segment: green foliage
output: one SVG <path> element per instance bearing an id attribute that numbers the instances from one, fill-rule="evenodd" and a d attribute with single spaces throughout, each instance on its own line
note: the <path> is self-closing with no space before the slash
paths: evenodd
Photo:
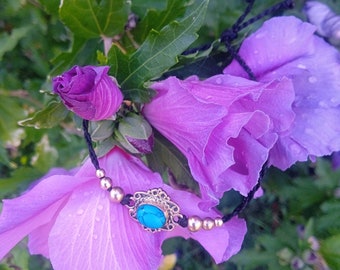
<path id="1" fill-rule="evenodd" d="M 168 0 L 166 9 L 160 11 L 155 9 L 148 9 L 146 15 L 131 32 L 134 38 L 137 43 L 142 43 L 146 38 L 150 31 L 153 30 L 160 31 L 162 28 L 176 20 L 184 15 L 188 5 L 188 1 L 178 0 Z"/>
<path id="2" fill-rule="evenodd" d="M 340 234 L 337 234 L 325 239 L 321 242 L 320 251 L 323 257 L 331 268 L 332 269 L 339 269 L 340 265 Z"/>
<path id="3" fill-rule="evenodd" d="M 171 184 L 183 189 L 190 189 L 191 191 L 198 192 L 198 187 L 197 183 L 193 178 L 190 172 L 189 167 L 185 158 L 175 146 L 168 141 L 160 134 L 157 131 L 155 134 L 155 143 L 154 148 L 152 153 L 147 155 L 146 157 L 149 167 L 153 170 L 158 172 L 166 178 Z"/>
<path id="4" fill-rule="evenodd" d="M 218 41 L 221 32 L 232 25 L 244 10 L 245 1 L 193 0 L 170 0 L 166 1 L 152 0 L 95 0 L 91 1 L 65 0 L 60 8 L 60 0 L 17 1 L 3 0 L 0 7 L 0 198 L 15 197 L 52 168 L 58 166 L 69 168 L 79 165 L 86 155 L 83 135 L 62 103 L 47 95 L 51 89 L 51 77 L 60 74 L 74 65 L 110 65 L 110 74 L 116 77 L 126 98 L 138 103 L 148 101 L 153 94 L 148 87 L 151 80 L 172 75 L 183 78 L 195 74 L 203 78 L 219 73 L 231 58 Z M 276 269 L 281 270 L 289 269 L 296 258 L 303 260 L 305 270 L 317 267 L 306 259 L 311 251 L 317 258 L 317 263 L 326 264 L 332 269 L 340 269 L 339 254 L 340 247 L 339 188 L 340 171 L 333 171 L 328 160 L 320 159 L 315 165 L 300 164 L 284 173 L 272 168 L 265 182 L 265 195 L 254 201 L 244 213 L 249 229 L 242 251 L 228 262 L 217 266 L 197 242 L 178 238 L 167 241 L 163 246 L 164 254 L 177 253 L 177 269 Z M 190 174 L 186 160 L 175 147 L 161 136 L 156 133 L 155 148 L 145 159 L 152 169 L 159 172 L 171 184 L 198 192 L 197 185 Z M 38 256 L 28 256 L 25 241 L 17 246 L 0 264 L 0 269 L 51 269 L 49 262 Z M 99 157 L 105 154 L 117 143 L 112 136 L 113 128 L 112 123 L 102 123 L 92 129 L 92 134 L 99 142 L 96 150 Z M 220 209 L 227 214 L 241 199 L 229 191 L 221 201 Z M 257 2 L 249 17 L 257 14 L 278 1 L 266 0 Z M 245 36 L 257 28 L 260 21 L 241 32 L 233 44 L 237 47 Z M 206 43 L 211 44 L 202 51 L 181 55 L 183 51 Z M 136 27 L 126 27 L 130 11 L 138 17 Z M 297 8 L 289 12 L 303 17 L 300 11 L 303 1 L 296 1 Z M 112 39 L 112 47 L 104 47 L 102 36 Z M 327 1 L 337 8 L 339 1 Z"/>
<path id="5" fill-rule="evenodd" d="M 93 38 L 103 36 L 112 37 L 124 31 L 124 29 L 130 9 L 129 1 L 123 0 L 111 0 L 93 1 L 71 0 L 63 1 L 59 11 L 60 18 L 71 31 L 84 38 Z"/>
<path id="6" fill-rule="evenodd" d="M 29 269 L 28 266 L 29 256 L 22 247 L 24 246 L 24 243 L 20 243 L 22 244 L 15 248 L 14 247 L 13 251 L 9 257 L 5 259 L 6 264 L 0 264 L 0 269 L 13 269 L 13 267 L 18 267 L 20 269 Z M 6 268 L 9 266 L 11 268 Z"/>
<path id="7" fill-rule="evenodd" d="M 73 64 L 78 63 L 78 64 L 85 60 L 91 63 L 91 57 L 86 55 L 86 49 L 89 45 L 89 44 L 93 45 L 92 42 L 91 42 L 86 39 L 82 37 L 75 36 L 74 35 L 73 40 L 71 47 L 69 51 L 65 51 L 59 54 L 58 56 L 51 60 L 54 65 L 54 67 L 50 73 L 52 77 L 60 74 L 64 71 L 71 67 Z"/>
<path id="8" fill-rule="evenodd" d="M 164 9 L 166 6 L 166 1 L 152 0 L 133 0 L 131 9 L 137 16 L 141 17 L 145 16 L 146 12 L 151 9 L 160 10 Z"/>
<path id="9" fill-rule="evenodd" d="M 9 51 L 13 50 L 20 40 L 26 35 L 27 35 L 32 28 L 31 26 L 25 26 L 11 30 L 11 34 L 6 33 L 2 33 L 0 36 L 0 60 L 1 60 L 4 54 Z"/>
<path id="10" fill-rule="evenodd" d="M 29 127 L 33 127 L 37 129 L 44 128 L 51 128 L 53 127 L 65 119 L 68 113 L 68 111 L 65 107 L 61 102 L 53 101 L 51 101 L 43 110 L 36 112 L 33 116 L 19 122 L 20 125 Z"/>
<path id="11" fill-rule="evenodd" d="M 0 115 L 2 116 L 0 119 L 0 138 L 2 141 L 9 140 L 12 136 L 12 131 L 16 129 L 18 127 L 17 122 L 19 120 L 23 117 L 24 117 L 24 113 L 22 109 L 18 103 L 12 98 L 7 96 L 2 96 L 0 104 Z"/>
<path id="12" fill-rule="evenodd" d="M 300 176 L 292 178 L 282 179 L 280 172 L 273 170 L 265 184 L 268 193 L 258 201 L 265 201 L 270 196 L 275 196 L 274 203 L 271 208 L 280 211 L 271 215 L 280 219 L 271 221 L 276 226 L 266 228 L 264 232 L 259 233 L 252 241 L 255 246 L 251 249 L 247 249 L 233 257 L 231 261 L 244 267 L 243 269 L 253 269 L 258 266 L 261 269 L 290 269 L 290 265 L 295 258 L 299 258 L 303 261 L 305 266 L 300 269 L 312 269 L 313 265 L 320 263 L 324 260 L 332 269 L 338 269 L 340 265 L 338 258 L 339 256 L 339 234 L 340 230 L 339 215 L 336 211 L 340 206 L 340 201 L 336 194 L 339 183 L 340 171 L 332 171 L 329 161 L 320 158 L 313 169 L 315 175 L 308 173 L 302 177 Z M 256 215 L 249 208 L 247 215 L 251 221 L 255 217 L 262 219 L 266 212 L 272 210 L 266 209 Z M 301 167 L 297 166 L 290 171 L 303 175 L 309 171 L 307 165 Z M 308 253 L 313 253 L 318 259 L 312 263 L 306 259 Z M 253 229 L 258 230 L 256 225 Z"/>
<path id="13" fill-rule="evenodd" d="M 117 78 L 126 97 L 135 101 L 139 102 L 148 100 L 144 89 L 144 83 L 152 79 L 159 77 L 171 67 L 177 63 L 177 56 L 183 52 L 197 37 L 196 33 L 202 24 L 207 5 L 207 1 L 197 1 L 188 7 L 186 15 L 181 19 L 177 21 L 172 21 L 168 24 L 159 30 L 151 29 L 145 40 L 137 50 L 130 55 L 125 55 L 117 46 L 113 46 L 110 51 L 108 57 L 108 62 L 111 66 L 111 74 Z M 169 19 L 175 17 L 173 14 Z"/>

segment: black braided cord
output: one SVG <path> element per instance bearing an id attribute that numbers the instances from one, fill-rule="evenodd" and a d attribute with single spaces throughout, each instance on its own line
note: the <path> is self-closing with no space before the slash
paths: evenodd
<path id="1" fill-rule="evenodd" d="M 93 147 L 92 140 L 91 136 L 88 130 L 88 125 L 89 121 L 84 119 L 83 122 L 83 129 L 84 135 L 88 150 L 90 159 L 96 170 L 97 170 L 101 169 L 99 165 L 98 157 L 97 156 Z M 123 205 L 130 205 L 131 201 L 132 194 L 126 194 L 123 199 L 120 203 Z"/>
<path id="2" fill-rule="evenodd" d="M 238 53 L 236 49 L 232 46 L 232 42 L 237 38 L 240 31 L 257 21 L 267 16 L 283 10 L 290 9 L 294 7 L 294 0 L 285 0 L 276 4 L 257 15 L 244 22 L 245 19 L 252 9 L 255 2 L 255 0 L 247 0 L 248 5 L 244 11 L 231 28 L 223 31 L 220 36 L 220 42 L 224 44 L 231 55 L 233 59 L 235 59 L 245 71 L 248 75 L 249 79 L 256 81 L 256 77 L 250 68 L 244 60 Z M 186 55 L 206 50 L 210 48 L 212 44 L 210 43 L 197 47 L 188 49 L 181 54 Z"/>
<path id="3" fill-rule="evenodd" d="M 92 139 L 90 134 L 88 130 L 88 127 L 89 121 L 84 119 L 83 122 L 83 130 L 86 143 L 88 148 L 89 154 L 91 161 L 94 166 L 96 170 L 99 170 L 100 168 L 97 156 L 93 147 L 92 143 Z"/>
<path id="4" fill-rule="evenodd" d="M 252 199 L 257 190 L 260 188 L 261 184 L 260 184 L 265 172 L 265 166 L 264 166 L 260 174 L 259 180 L 258 182 L 252 190 L 248 193 L 247 197 L 244 197 L 242 201 L 231 213 L 226 215 L 222 217 L 223 222 L 227 222 L 228 221 L 232 218 L 237 215 L 246 208 L 246 207 Z M 99 165 L 99 162 L 97 156 L 93 147 L 91 136 L 88 130 L 88 120 L 83 120 L 83 130 L 85 139 L 88 149 L 90 158 L 92 163 L 96 169 L 97 170 L 101 169 Z M 189 226 L 188 225 L 188 219 L 184 214 L 183 217 L 179 218 L 177 222 L 180 226 L 185 227 Z M 131 204 L 131 200 L 132 194 L 126 194 L 121 202 L 122 205 L 129 205 Z"/>

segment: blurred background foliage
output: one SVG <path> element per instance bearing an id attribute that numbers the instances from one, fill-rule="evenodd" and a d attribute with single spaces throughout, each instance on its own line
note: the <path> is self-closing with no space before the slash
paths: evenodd
<path id="1" fill-rule="evenodd" d="M 86 147 L 81 133 L 74 123 L 72 116 L 59 107 L 54 96 L 50 94 L 51 86 L 51 77 L 64 71 L 75 64 L 86 65 L 108 61 L 102 56 L 103 48 L 99 37 L 76 36 L 61 22 L 60 17 L 67 21 L 67 16 L 58 14 L 59 0 L 2 0 L 0 6 L 0 199 L 14 197 L 26 189 L 32 181 L 42 176 L 53 167 L 71 168 L 80 164 L 86 156 Z M 340 172 L 331 166 L 331 156 L 312 163 L 299 163 L 285 173 L 271 168 L 263 181 L 264 196 L 253 201 L 242 215 L 247 220 L 248 230 L 243 250 L 229 261 L 220 265 L 215 265 L 208 254 L 194 241 L 185 241 L 177 238 L 167 241 L 163 247 L 166 257 L 163 269 L 304 269 L 340 269 Z M 242 13 L 246 5 L 245 1 L 235 1 L 210 0 L 203 25 L 199 31 L 199 37 L 190 47 L 195 47 L 215 41 L 223 31 L 232 25 Z M 187 57 L 182 56 L 168 73 L 184 77 L 193 74 L 205 77 L 218 73 L 229 58 L 220 50 L 208 57 L 204 54 Z M 39 256 L 29 256 L 26 250 L 24 239 L 0 264 L 0 269 L 51 269 L 49 262 Z M 141 20 L 151 6 L 158 12 L 167 8 L 167 1 L 147 0 L 132 0 L 131 9 Z M 241 198 L 233 192 L 228 192 L 221 201 L 220 208 L 225 213 L 229 213 Z M 249 17 L 258 14 L 268 7 L 278 2 L 273 0 L 257 1 Z M 305 1 L 296 1 L 294 9 L 284 12 L 306 19 L 301 10 Z M 243 30 L 235 44 L 239 44 L 245 35 L 260 26 L 259 22 Z M 325 2 L 340 14 L 340 1 L 330 0 Z M 35 115 L 48 105 L 43 117 Z M 17 124 L 24 119 L 30 119 L 24 127 Z M 129 41 L 128 37 L 123 37 L 122 42 L 128 48 Z M 143 31 L 134 33 L 138 36 L 143 41 Z M 45 128 L 50 124 L 54 128 Z M 32 122 L 33 114 L 36 118 Z"/>

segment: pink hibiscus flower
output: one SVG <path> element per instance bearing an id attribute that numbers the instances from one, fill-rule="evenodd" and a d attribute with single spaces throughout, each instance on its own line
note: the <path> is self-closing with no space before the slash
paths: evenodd
<path id="1" fill-rule="evenodd" d="M 180 80 L 174 77 L 153 84 L 152 88 L 159 94 L 149 103 L 144 106 L 143 113 L 150 123 L 174 144 L 178 147 L 187 158 L 192 175 L 200 185 L 200 190 L 205 203 L 199 206 L 206 208 L 218 204 L 218 200 L 226 190 L 234 189 L 245 195 L 256 185 L 262 167 L 268 157 L 268 153 L 277 139 L 276 130 L 285 131 L 290 126 L 294 116 L 291 107 L 294 97 L 292 83 L 287 79 L 277 80 L 266 84 L 226 75 L 217 75 L 201 82 L 197 77 L 190 77 L 185 80 Z M 267 106 L 268 102 L 273 106 Z"/>
<path id="2" fill-rule="evenodd" d="M 250 81 L 247 74 L 237 61 L 233 61 L 224 71 L 225 75 L 217 75 L 205 80 L 200 81 L 195 76 L 182 80 L 172 77 L 155 83 L 150 87 L 158 92 L 154 99 L 144 107 L 143 113 L 150 123 L 181 150 L 187 158 L 192 175 L 199 182 L 203 199 L 210 203 L 203 205 L 207 208 L 213 200 L 216 205 L 223 192 L 232 188 L 245 195 L 256 185 L 262 165 L 269 159 L 269 164 L 284 169 L 299 161 L 305 161 L 310 156 L 323 156 L 340 149 L 340 128 L 337 123 L 340 118 L 340 57 L 337 51 L 314 34 L 315 27 L 294 17 L 278 17 L 267 21 L 262 27 L 243 42 L 239 53 L 254 73 L 259 82 Z"/>
<path id="3" fill-rule="evenodd" d="M 168 232 L 164 231 L 155 233 L 145 231 L 140 224 L 131 218 L 128 209 L 120 204 L 111 202 L 107 192 L 101 189 L 92 164 L 88 161 L 73 175 L 51 175 L 41 180 L 30 190 L 18 198 L 5 200 L 0 218 L 0 259 L 4 257 L 21 239 L 28 235 L 29 239 L 28 246 L 31 254 L 41 254 L 50 259 L 54 269 L 157 269 L 162 258 L 161 249 L 162 242 L 169 237 L 178 236 L 196 239 L 213 257 L 217 263 L 223 262 L 239 251 L 246 231 L 245 221 L 235 218 L 221 227 L 216 227 L 209 231 L 202 230 L 197 232 L 191 232 L 186 228 L 178 226 L 172 231 Z M 181 208 L 181 212 L 187 216 L 197 215 L 203 218 L 220 216 L 214 209 L 207 212 L 198 209 L 199 198 L 191 193 L 175 190 L 168 186 L 164 185 L 160 176 L 150 171 L 139 159 L 128 154 L 116 147 L 108 154 L 99 160 L 100 165 L 113 180 L 115 185 L 122 187 L 126 193 L 133 193 L 137 191 L 143 191 L 157 187 L 163 189 Z"/>
<path id="4" fill-rule="evenodd" d="M 298 161 L 305 161 L 310 157 L 327 155 L 340 149 L 340 127 L 338 123 L 340 118 L 340 54 L 336 49 L 314 34 L 316 27 L 293 17 L 279 17 L 268 20 L 261 28 L 246 39 L 241 46 L 239 54 L 246 62 L 260 82 L 267 82 L 285 77 L 291 78 L 293 84 L 295 96 L 292 108 L 295 114 L 295 118 L 290 128 L 283 132 L 278 132 L 279 138 L 270 153 L 269 163 L 284 170 Z M 233 61 L 229 66 L 225 68 L 224 73 L 244 77 L 248 76 L 237 62 Z"/>
<path id="5" fill-rule="evenodd" d="M 89 120 L 103 120 L 108 118 L 112 118 L 119 109 L 123 100 L 123 96 L 119 88 L 116 79 L 108 75 L 109 66 L 86 66 L 82 67 L 78 66 L 74 66 L 69 70 L 58 76 L 53 78 L 53 91 L 60 96 L 62 101 L 68 109 L 83 118 Z M 102 106 L 105 101 L 106 106 Z"/>

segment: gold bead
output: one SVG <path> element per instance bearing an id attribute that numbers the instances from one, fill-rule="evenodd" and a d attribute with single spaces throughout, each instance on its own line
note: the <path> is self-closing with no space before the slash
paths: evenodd
<path id="1" fill-rule="evenodd" d="M 122 201 L 125 195 L 123 189 L 119 187 L 113 187 L 110 191 L 110 197 L 111 201 L 116 202 L 118 203 Z"/>
<path id="2" fill-rule="evenodd" d="M 104 177 L 100 179 L 100 184 L 102 189 L 106 190 L 112 187 L 112 180 L 108 177 Z"/>
<path id="3" fill-rule="evenodd" d="M 195 232 L 199 230 L 202 226 L 202 222 L 201 218 L 200 218 L 197 216 L 193 216 L 189 218 L 188 219 L 188 229 L 193 232 Z"/>
<path id="4" fill-rule="evenodd" d="M 220 227 L 223 226 L 224 223 L 222 219 L 220 218 L 215 218 L 214 222 L 216 227 Z"/>
<path id="5" fill-rule="evenodd" d="M 100 179 L 104 177 L 105 177 L 105 171 L 103 169 L 100 169 L 96 170 L 96 177 Z"/>
<path id="6" fill-rule="evenodd" d="M 213 219 L 209 218 L 205 218 L 203 221 L 202 226 L 204 230 L 210 230 L 214 227 L 215 223 Z"/>

